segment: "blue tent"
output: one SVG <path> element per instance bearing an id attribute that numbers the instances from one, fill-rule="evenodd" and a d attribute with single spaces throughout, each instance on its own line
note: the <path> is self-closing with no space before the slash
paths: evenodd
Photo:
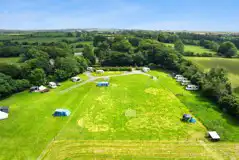
<path id="1" fill-rule="evenodd" d="M 108 87 L 109 86 L 109 82 L 97 82 L 96 86 L 101 87 L 101 86 L 105 86 Z"/>
<path id="2" fill-rule="evenodd" d="M 188 121 L 191 123 L 196 123 L 196 119 L 192 118 Z"/>
<path id="3" fill-rule="evenodd" d="M 53 116 L 68 116 L 72 113 L 68 110 L 66 109 L 56 109 L 54 113 L 53 112 Z"/>

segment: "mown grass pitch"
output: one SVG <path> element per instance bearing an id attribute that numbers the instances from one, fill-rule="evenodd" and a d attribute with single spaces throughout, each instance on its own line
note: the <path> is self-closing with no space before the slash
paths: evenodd
<path id="1" fill-rule="evenodd" d="M 13 64 L 18 62 L 20 58 L 18 57 L 11 57 L 5 58 L 1 57 L 0 59 L 0 63 L 4 63 Z"/>
<path id="2" fill-rule="evenodd" d="M 202 57 L 188 57 L 186 58 L 190 60 L 194 63 L 201 69 L 206 71 L 210 69 L 210 68 L 221 67 L 225 68 L 228 72 L 229 78 L 232 84 L 233 88 L 238 88 L 239 86 L 239 71 L 238 66 L 239 68 L 239 59 L 229 58 L 224 58 L 208 57 L 210 58 Z"/>
<path id="3" fill-rule="evenodd" d="M 184 45 L 184 51 L 187 52 L 192 52 L 197 54 L 212 53 L 213 55 L 217 53 L 213 51 L 202 47 L 200 46 L 188 45 Z M 174 44 L 170 43 L 163 43 L 168 46 L 174 47 Z"/>
<path id="4" fill-rule="evenodd" d="M 213 154 L 205 149 L 197 140 L 204 140 L 205 128 L 199 121 L 203 113 L 198 113 L 194 109 L 192 114 L 197 116 L 197 124 L 182 123 L 180 119 L 183 113 L 189 113 L 189 108 L 185 106 L 179 98 L 175 96 L 174 91 L 169 90 L 168 87 L 175 88 L 175 92 L 181 92 L 182 88 L 165 73 L 153 71 L 149 73 L 159 77 L 157 81 L 153 80 L 149 77 L 144 75 L 131 75 L 110 78 L 110 87 L 106 88 L 99 88 L 95 86 L 95 82 L 88 83 L 82 86 L 73 89 L 68 92 L 60 92 L 77 83 L 68 81 L 63 83 L 62 86 L 45 94 L 24 92 L 15 95 L 7 99 L 0 101 L 0 105 L 10 105 L 10 115 L 8 120 L 0 121 L 0 126 L 1 130 L 0 135 L 1 139 L 0 148 L 0 159 L 35 159 L 38 157 L 49 159 L 145 159 L 174 158 L 211 159 L 217 157 L 219 151 L 215 150 Z M 68 108 L 72 113 L 68 118 L 56 118 L 52 117 L 53 111 L 57 108 Z M 125 112 L 129 110 L 136 110 L 136 116 L 125 116 Z M 236 135 L 236 126 L 234 126 L 234 134 Z M 212 110 L 210 114 L 217 112 Z M 222 118 L 218 115 L 217 119 Z M 87 77 L 80 76 L 84 79 Z M 188 95 L 192 94 L 188 91 Z M 233 124 L 225 124 L 229 126 Z"/>

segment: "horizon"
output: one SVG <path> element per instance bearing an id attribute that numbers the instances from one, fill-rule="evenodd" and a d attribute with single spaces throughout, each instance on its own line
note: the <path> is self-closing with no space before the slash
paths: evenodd
<path id="1" fill-rule="evenodd" d="M 21 30 L 25 31 L 32 30 L 44 30 L 91 29 L 95 29 L 134 30 L 178 31 L 205 32 L 238 32 L 239 30 L 237 27 L 239 23 L 237 15 L 239 14 L 237 7 L 239 4 L 236 0 L 230 0 L 218 3 L 216 0 L 209 1 L 203 0 L 196 0 L 192 2 L 188 0 L 178 1 L 174 0 L 164 1 L 160 1 L 152 0 L 148 1 L 144 0 L 132 0 L 129 2 L 125 0 L 103 0 L 99 1 L 91 0 L 87 1 L 79 0 L 59 1 L 55 0 L 50 1 L 44 0 L 37 0 L 33 2 L 29 0 L 2 0 L 2 6 L 0 10 L 0 30 Z"/>

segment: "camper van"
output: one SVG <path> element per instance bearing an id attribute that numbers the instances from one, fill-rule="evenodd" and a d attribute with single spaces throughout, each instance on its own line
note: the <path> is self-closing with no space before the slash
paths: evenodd
<path id="1" fill-rule="evenodd" d="M 195 85 L 187 85 L 186 90 L 193 91 L 199 90 L 199 87 Z"/>
<path id="2" fill-rule="evenodd" d="M 57 88 L 57 84 L 54 82 L 49 82 L 48 86 L 51 88 Z"/>
<path id="3" fill-rule="evenodd" d="M 72 82 L 76 82 L 80 81 L 80 78 L 78 77 L 73 77 L 71 78 Z"/>
<path id="4" fill-rule="evenodd" d="M 173 78 L 178 79 L 180 77 L 184 77 L 181 75 L 175 75 L 175 77 Z"/>
<path id="5" fill-rule="evenodd" d="M 186 81 L 188 79 L 184 77 L 179 77 L 175 80 L 178 82 Z"/>
<path id="6" fill-rule="evenodd" d="M 142 69 L 143 73 L 144 71 L 145 73 L 150 71 L 150 68 L 146 67 L 143 67 Z"/>
<path id="7" fill-rule="evenodd" d="M 104 70 L 96 70 L 96 73 L 99 74 L 103 74 L 104 72 Z"/>
<path id="8" fill-rule="evenodd" d="M 191 83 L 190 82 L 189 80 L 183 80 L 181 83 L 181 85 L 185 86 Z"/>

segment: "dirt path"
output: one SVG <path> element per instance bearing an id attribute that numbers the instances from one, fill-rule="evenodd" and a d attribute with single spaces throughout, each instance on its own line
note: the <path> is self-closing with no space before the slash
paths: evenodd
<path id="1" fill-rule="evenodd" d="M 223 160 L 223 157 L 216 152 L 213 151 L 207 144 L 208 143 L 204 143 L 206 142 L 200 140 L 199 142 L 209 154 L 211 154 L 214 159 L 217 160 Z"/>
<path id="2" fill-rule="evenodd" d="M 70 87 L 64 90 L 60 91 L 60 94 L 63 94 L 68 92 L 72 90 L 73 89 L 77 88 L 88 83 L 95 81 L 95 80 L 104 78 L 109 77 L 117 77 L 131 75 L 142 74 L 140 75 L 152 76 L 148 74 L 141 71 L 135 71 L 137 70 L 130 72 L 125 72 L 122 74 L 118 75 L 102 76 L 91 76 L 93 75 L 89 72 L 87 72 L 83 73 L 87 75 L 89 79 L 85 81 L 83 81 L 83 82 Z"/>

